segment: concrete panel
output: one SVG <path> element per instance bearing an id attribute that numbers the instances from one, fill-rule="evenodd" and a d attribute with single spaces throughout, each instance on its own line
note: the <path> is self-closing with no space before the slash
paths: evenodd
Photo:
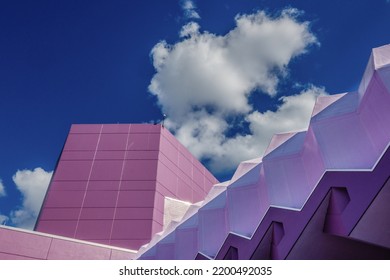
<path id="1" fill-rule="evenodd" d="M 86 240 L 99 239 L 110 239 L 111 228 L 112 224 L 112 220 L 80 220 L 78 224 L 76 235 L 75 237 L 78 239 Z"/>
<path id="2" fill-rule="evenodd" d="M 96 150 L 96 148 L 99 138 L 100 134 L 69 134 L 65 145 L 64 148 L 65 151 L 75 151 L 75 150 L 79 151 Z"/>
<path id="3" fill-rule="evenodd" d="M 48 260 L 100 260 L 98 259 L 105 260 L 110 259 L 111 250 L 108 248 L 94 246 L 70 241 L 57 239 L 53 239 L 48 256 Z"/>
<path id="4" fill-rule="evenodd" d="M 56 169 L 54 177 L 55 180 L 62 180 L 73 181 L 88 180 L 89 178 L 90 173 L 92 165 L 92 161 L 60 161 Z"/>

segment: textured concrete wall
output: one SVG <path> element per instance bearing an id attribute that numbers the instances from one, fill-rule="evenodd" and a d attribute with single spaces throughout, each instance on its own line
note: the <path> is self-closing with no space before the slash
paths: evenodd
<path id="1" fill-rule="evenodd" d="M 80 260 L 84 259 L 89 260 L 120 260 L 133 259 L 134 253 L 129 250 L 85 242 L 81 241 L 48 234 L 44 234 L 31 231 L 17 229 L 10 227 L 0 226 L 0 259 L 4 260 L 8 259 L 13 260 L 44 259 L 53 260 Z"/>

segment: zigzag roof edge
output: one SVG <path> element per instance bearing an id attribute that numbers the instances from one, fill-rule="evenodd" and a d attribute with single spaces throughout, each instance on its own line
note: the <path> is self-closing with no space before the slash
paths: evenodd
<path id="1" fill-rule="evenodd" d="M 385 67 L 390 66 L 390 51 L 389 53 L 390 48 L 390 44 L 389 44 L 375 48 L 372 49 L 373 60 L 374 64 L 374 68 L 377 70 Z"/>

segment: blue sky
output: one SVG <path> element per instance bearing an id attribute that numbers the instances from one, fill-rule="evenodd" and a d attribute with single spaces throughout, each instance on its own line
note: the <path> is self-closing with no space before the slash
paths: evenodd
<path id="1" fill-rule="evenodd" d="M 163 111 L 168 115 L 167 127 L 222 180 L 229 179 L 238 162 L 260 156 L 273 133 L 305 128 L 316 96 L 356 90 L 372 48 L 390 43 L 390 2 L 385 0 L 363 1 L 300 1 L 220 0 L 204 1 L 154 0 L 132 1 L 15 1 L 0 1 L 0 131 L 0 220 L 8 219 L 7 224 L 25 227 L 31 226 L 66 137 L 72 123 L 140 123 L 160 120 Z"/>

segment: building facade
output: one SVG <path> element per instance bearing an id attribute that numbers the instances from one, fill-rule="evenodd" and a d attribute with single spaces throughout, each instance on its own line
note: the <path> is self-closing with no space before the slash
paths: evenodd
<path id="1" fill-rule="evenodd" d="M 307 131 L 283 133 L 275 135 L 263 156 L 243 162 L 238 167 L 231 180 L 221 183 L 198 161 L 161 125 L 141 125 L 127 124 L 73 125 L 67 139 L 46 196 L 34 231 L 24 231 L 2 226 L 0 230 L 0 258 L 7 259 L 29 258 L 38 259 L 306 259 L 390 259 L 390 180 L 390 44 L 373 50 L 358 90 L 354 92 L 318 97 Z"/>

